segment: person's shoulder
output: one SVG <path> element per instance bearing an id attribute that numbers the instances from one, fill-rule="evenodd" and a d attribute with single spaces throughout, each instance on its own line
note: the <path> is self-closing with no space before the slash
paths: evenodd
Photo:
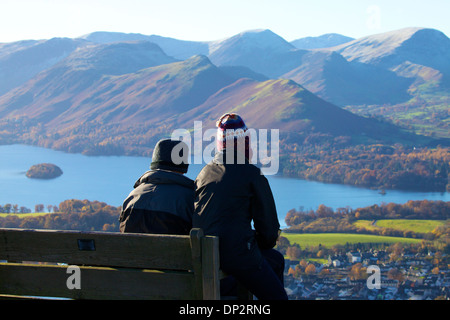
<path id="1" fill-rule="evenodd" d="M 237 173 L 237 174 L 242 175 L 242 177 L 246 176 L 249 180 L 256 181 L 264 177 L 259 167 L 255 165 L 250 163 L 246 163 L 246 164 L 237 165 L 234 167 L 238 168 Z"/>
<path id="2" fill-rule="evenodd" d="M 260 168 L 254 164 L 250 163 L 249 163 L 245 165 L 249 168 L 248 169 L 253 175 L 258 176 L 263 176 L 262 172 Z"/>

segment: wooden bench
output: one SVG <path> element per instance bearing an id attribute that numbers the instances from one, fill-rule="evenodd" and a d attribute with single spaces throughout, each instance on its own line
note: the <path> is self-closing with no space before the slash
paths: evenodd
<path id="1" fill-rule="evenodd" d="M 119 233 L 42 230 L 8 229 L 4 228 L 0 230 L 0 294 L 4 297 L 61 297 L 75 299 L 191 299 L 220 300 L 219 240 L 217 237 L 203 235 L 202 229 L 192 229 L 189 236 Z"/>

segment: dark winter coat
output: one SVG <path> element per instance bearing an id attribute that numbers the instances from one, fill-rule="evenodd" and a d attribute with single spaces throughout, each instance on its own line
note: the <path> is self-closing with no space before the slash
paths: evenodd
<path id="1" fill-rule="evenodd" d="M 229 272 L 235 269 L 243 269 L 259 267 L 262 261 L 261 249 L 270 249 L 274 247 L 278 238 L 279 224 L 273 196 L 267 180 L 261 173 L 259 168 L 249 163 L 241 164 L 233 164 L 225 163 L 226 157 L 221 153 L 217 153 L 213 161 L 204 167 L 195 180 L 196 189 L 195 210 L 193 221 L 193 226 L 202 228 L 205 234 L 219 236 L 220 260 L 222 269 Z M 252 220 L 254 225 L 254 231 L 252 227 Z"/>
<path id="2" fill-rule="evenodd" d="M 195 193 L 193 180 L 179 173 L 159 170 L 145 172 L 135 183 L 134 189 L 124 201 L 120 218 L 120 232 L 145 233 L 168 234 L 189 234 L 192 224 L 192 217 L 194 209 L 194 197 Z"/>

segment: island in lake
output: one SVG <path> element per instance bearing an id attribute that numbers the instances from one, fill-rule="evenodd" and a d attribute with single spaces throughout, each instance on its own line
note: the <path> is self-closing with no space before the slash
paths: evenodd
<path id="1" fill-rule="evenodd" d="M 63 173 L 61 169 L 57 166 L 53 164 L 49 163 L 41 163 L 43 164 L 38 164 L 31 166 L 31 168 L 26 172 L 26 176 L 29 178 L 42 179 L 52 179 L 61 176 Z"/>

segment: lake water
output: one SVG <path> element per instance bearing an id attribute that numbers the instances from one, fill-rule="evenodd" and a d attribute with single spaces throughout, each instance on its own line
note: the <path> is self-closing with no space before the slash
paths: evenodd
<path id="1" fill-rule="evenodd" d="M 132 188 L 137 178 L 150 167 L 150 159 L 142 157 L 112 156 L 86 156 L 79 154 L 71 154 L 44 148 L 22 145 L 2 145 L 0 149 L 0 206 L 8 203 L 26 207 L 34 210 L 35 204 L 56 205 L 67 199 L 85 199 L 102 201 L 111 205 L 120 206 Z M 380 195 L 378 191 L 350 186 L 324 183 L 272 176 L 267 176 L 273 192 L 281 225 L 285 226 L 284 218 L 288 210 L 302 206 L 306 209 L 316 209 L 321 203 L 334 209 L 349 206 L 355 209 L 371 205 L 392 202 L 401 204 L 411 200 L 437 200 L 450 201 L 450 193 L 405 192 L 388 190 L 385 195 Z M 30 179 L 25 176 L 26 171 L 33 165 L 39 163 L 54 163 L 62 169 L 64 175 L 52 180 L 42 180 Z M 190 165 L 187 175 L 194 180 L 203 165 Z"/>

